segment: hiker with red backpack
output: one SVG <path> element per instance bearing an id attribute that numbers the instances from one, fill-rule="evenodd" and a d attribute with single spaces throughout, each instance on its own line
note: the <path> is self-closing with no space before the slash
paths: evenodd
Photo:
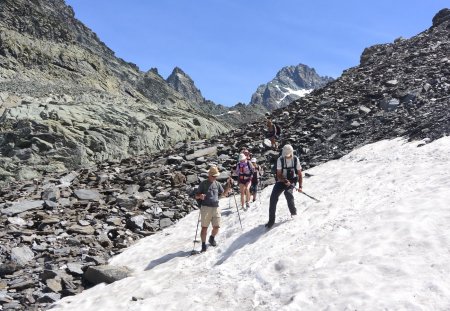
<path id="1" fill-rule="evenodd" d="M 274 186 L 270 197 L 269 214 L 269 220 L 265 227 L 269 229 L 273 226 L 275 221 L 276 207 L 279 197 L 283 191 L 287 201 L 289 210 L 292 216 L 296 216 L 297 212 L 295 205 L 293 193 L 294 189 L 302 193 L 302 169 L 298 157 L 294 155 L 294 151 L 292 145 L 286 144 L 282 150 L 282 155 L 277 159 L 276 168 L 276 182 Z M 299 188 L 294 187 L 298 181 Z"/>
<path id="2" fill-rule="evenodd" d="M 281 129 L 279 125 L 274 123 L 271 119 L 267 119 L 266 126 L 267 124 L 267 138 L 270 139 L 272 149 L 277 150 L 278 146 L 277 141 L 280 137 L 281 133 Z"/>
<path id="3" fill-rule="evenodd" d="M 237 164 L 235 172 L 238 177 L 238 180 L 241 197 L 241 205 L 243 209 L 249 208 L 250 196 L 250 190 L 253 174 L 253 169 L 251 164 L 247 157 L 243 152 L 239 156 L 239 163 Z"/>

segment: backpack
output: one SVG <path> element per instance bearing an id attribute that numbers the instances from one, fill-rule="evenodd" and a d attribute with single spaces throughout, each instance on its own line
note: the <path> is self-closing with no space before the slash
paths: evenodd
<path id="1" fill-rule="evenodd" d="M 282 132 L 282 128 L 281 130 L 280 124 L 279 126 L 278 123 L 273 123 L 273 124 L 275 127 L 275 135 L 280 136 Z"/>
<path id="2" fill-rule="evenodd" d="M 261 176 L 261 168 L 258 164 L 254 169 L 254 171 L 252 177 L 252 183 L 253 185 L 258 184 L 260 176 Z"/>
<path id="3" fill-rule="evenodd" d="M 286 162 L 285 158 L 283 157 L 282 156 L 280 151 L 280 156 L 277 158 L 276 159 L 271 168 L 271 171 L 275 178 L 276 181 L 277 179 L 277 162 L 279 157 L 283 158 L 282 159 L 282 170 L 287 169 Z M 294 159 L 293 174 L 290 178 L 288 171 L 288 179 L 291 180 L 295 180 L 296 183 L 298 179 L 297 173 L 297 170 L 295 169 L 299 160 L 296 154 L 295 149 L 294 152 Z"/>
<path id="4" fill-rule="evenodd" d="M 253 176 L 254 170 L 250 162 L 247 159 L 247 166 L 250 172 L 251 173 L 245 174 L 243 174 L 243 168 L 240 168 L 240 171 L 238 177 L 239 180 L 245 182 L 252 178 Z M 238 162 L 237 167 L 241 165 Z"/>

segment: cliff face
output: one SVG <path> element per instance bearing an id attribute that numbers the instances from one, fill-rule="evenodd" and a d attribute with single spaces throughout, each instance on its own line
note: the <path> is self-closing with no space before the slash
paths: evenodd
<path id="1" fill-rule="evenodd" d="M 0 4 L 0 179 L 32 178 L 52 170 L 60 170 L 93 164 L 99 161 L 120 159 L 165 148 L 178 141 L 202 138 L 225 132 L 230 128 L 208 114 L 196 110 L 195 106 L 168 85 L 166 81 L 153 71 L 141 72 L 135 65 L 118 58 L 94 33 L 75 18 L 73 10 L 61 0 L 4 0 Z"/>

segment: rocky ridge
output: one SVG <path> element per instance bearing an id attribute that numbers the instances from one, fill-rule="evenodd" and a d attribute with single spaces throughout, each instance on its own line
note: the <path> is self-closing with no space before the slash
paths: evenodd
<path id="1" fill-rule="evenodd" d="M 244 146 L 248 147 L 267 170 L 279 152 L 271 150 L 264 138 L 264 121 L 260 120 L 248 126 L 208 140 L 175 144 L 174 148 L 150 156 L 127 159 L 120 163 L 108 162 L 91 169 L 69 173 L 49 173 L 45 179 L 26 183 L 12 183 L 1 189 L 0 200 L 0 260 L 0 302 L 5 310 L 16 308 L 44 307 L 59 297 L 76 293 L 91 284 L 105 279 L 100 272 L 109 257 L 140 238 L 162 228 L 196 208 L 188 194 L 201 179 L 205 178 L 209 165 L 217 163 L 222 173 L 219 179 L 224 181 L 236 160 L 237 153 Z M 410 39 L 398 39 L 393 43 L 374 46 L 363 51 L 360 66 L 349 69 L 340 78 L 321 89 L 315 91 L 285 108 L 275 110 L 271 116 L 283 126 L 282 144 L 289 142 L 299 151 L 302 164 L 305 169 L 342 156 L 358 146 L 384 139 L 401 136 L 426 142 L 450 134 L 449 58 L 450 44 L 450 10 L 446 9 L 436 14 L 431 28 Z M 128 273 L 123 267 L 109 281 L 122 277 Z M 273 177 L 267 174 L 263 177 L 263 185 L 273 183 Z M 92 277 L 94 267 L 99 267 L 96 276 Z M 306 191 L 308 183 L 306 178 L 304 185 Z"/>
<path id="2" fill-rule="evenodd" d="M 198 110 L 215 117 L 223 123 L 233 125 L 234 127 L 238 127 L 251 121 L 253 121 L 264 115 L 268 110 L 261 105 L 247 105 L 243 103 L 239 103 L 233 106 L 229 107 L 214 103 L 213 101 L 205 99 L 202 95 L 200 90 L 196 87 L 194 81 L 184 71 L 177 67 L 173 70 L 171 74 L 167 79 L 168 84 L 176 91 L 184 96 L 184 97 L 189 99 Z"/>

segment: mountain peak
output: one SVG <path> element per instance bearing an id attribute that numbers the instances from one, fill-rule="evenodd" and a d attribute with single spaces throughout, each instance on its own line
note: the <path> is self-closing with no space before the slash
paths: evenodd
<path id="1" fill-rule="evenodd" d="M 189 78 L 190 80 L 190 77 L 179 67 L 178 66 L 174 67 L 174 68 L 171 75 L 175 75 L 177 74 L 185 76 Z"/>
<path id="2" fill-rule="evenodd" d="M 441 10 L 433 17 L 432 22 L 434 27 L 446 21 L 450 21 L 450 9 L 446 8 L 445 8 Z"/>
<path id="3" fill-rule="evenodd" d="M 253 105 L 259 104 L 271 110 L 288 105 L 291 102 L 305 95 L 314 89 L 321 87 L 334 79 L 327 77 L 321 77 L 316 73 L 315 69 L 301 63 L 297 65 L 287 66 L 278 71 L 275 78 L 267 84 L 259 86 L 256 92 L 252 96 L 250 104 Z"/>
<path id="4" fill-rule="evenodd" d="M 202 95 L 200 90 L 196 87 L 194 82 L 180 67 L 175 67 L 172 72 L 170 76 L 166 80 L 169 85 L 175 90 L 181 94 L 187 99 L 191 102 L 196 104 L 200 104 L 204 102 L 204 99 Z"/>

